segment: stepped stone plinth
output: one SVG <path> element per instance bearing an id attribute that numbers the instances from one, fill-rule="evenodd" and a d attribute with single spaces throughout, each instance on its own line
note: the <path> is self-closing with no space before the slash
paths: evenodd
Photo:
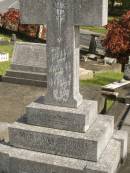
<path id="1" fill-rule="evenodd" d="M 106 24 L 107 18 L 107 1 L 105 0 L 55 0 L 20 0 L 21 13 L 23 22 L 27 24 L 42 24 L 46 22 L 48 27 L 47 42 L 47 59 L 48 69 L 47 94 L 44 98 L 42 97 L 30 104 L 26 108 L 26 112 L 23 118 L 9 126 L 8 130 L 9 134 L 9 139 L 8 144 L 4 142 L 0 144 L 0 173 L 116 173 L 122 161 L 126 159 L 127 155 L 127 133 L 123 131 L 118 131 L 114 130 L 114 117 L 105 115 L 99 115 L 97 112 L 97 102 L 83 99 L 79 92 L 79 25 L 102 25 Z"/>

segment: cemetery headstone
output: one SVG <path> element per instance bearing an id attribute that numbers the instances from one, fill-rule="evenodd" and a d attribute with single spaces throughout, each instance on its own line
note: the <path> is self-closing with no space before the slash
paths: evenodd
<path id="1" fill-rule="evenodd" d="M 118 61 L 114 58 L 106 57 L 104 57 L 104 64 L 109 64 L 110 65 L 118 63 L 116 62 Z"/>
<path id="2" fill-rule="evenodd" d="M 16 34 L 12 34 L 11 39 L 11 43 L 14 44 L 15 44 L 15 43 L 17 40 Z"/>
<path id="3" fill-rule="evenodd" d="M 96 40 L 96 35 L 91 35 L 91 38 L 89 48 L 89 53 L 94 54 L 96 54 L 97 43 Z"/>
<path id="4" fill-rule="evenodd" d="M 129 80 L 130 80 L 130 58 L 129 56 L 129 60 L 128 64 L 125 65 L 124 75 L 124 79 Z"/>
<path id="5" fill-rule="evenodd" d="M 116 131 L 114 133 L 114 120 L 112 116 L 97 115 L 97 102 L 89 100 L 83 100 L 79 92 L 79 25 L 97 25 L 106 23 L 107 15 L 106 11 L 107 7 L 107 4 L 105 0 L 80 0 L 30 0 L 20 0 L 20 3 L 22 15 L 22 21 L 25 23 L 37 24 L 46 22 L 48 27 L 47 42 L 47 53 L 48 87 L 47 85 L 48 92 L 46 96 L 40 98 L 26 107 L 26 123 L 22 122 L 18 122 L 9 127 L 9 142 L 11 146 L 0 144 L 0 165 L 1 163 L 0 171 L 23 173 L 23 172 L 30 173 L 58 173 L 62 172 L 69 173 L 75 172 L 80 173 L 105 173 L 115 173 L 122 157 L 122 160 L 127 155 L 123 153 L 126 151 L 127 135 L 125 133 L 126 139 L 122 138 L 121 131 L 118 136 Z"/>
<path id="6" fill-rule="evenodd" d="M 13 53 L 11 66 L 9 70 L 8 69 L 5 76 L 3 76 L 3 81 L 7 82 L 23 84 L 27 84 L 41 86 L 46 86 L 46 81 L 47 83 L 46 76 L 46 68 L 47 64 L 46 59 L 46 45 L 44 44 L 35 43 L 21 42 L 16 42 Z"/>
<path id="7" fill-rule="evenodd" d="M 46 86 L 47 80 L 46 78 L 47 74 L 47 65 L 46 48 L 46 44 L 42 44 L 25 42 L 16 42 L 13 53 L 11 66 L 10 68 L 3 77 L 3 81 L 8 82 L 22 84 L 26 84 L 40 86 Z M 93 76 L 92 72 L 87 71 L 89 70 L 82 69 L 81 71 L 80 69 L 80 79 L 90 78 Z M 10 55 L 1 53 L 0 56 L 0 61 L 2 61 L 9 60 L 8 56 Z"/>
<path id="8" fill-rule="evenodd" d="M 104 35 L 103 35 L 99 33 L 93 32 L 86 30 L 82 30 L 84 29 L 80 30 L 80 37 L 81 51 L 84 52 L 88 52 L 94 54 L 92 53 L 97 54 L 103 56 L 105 56 L 105 50 L 102 44 L 102 40 L 104 39 Z"/>

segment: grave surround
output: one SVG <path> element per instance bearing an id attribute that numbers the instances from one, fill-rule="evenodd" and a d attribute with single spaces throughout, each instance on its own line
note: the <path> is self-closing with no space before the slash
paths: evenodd
<path id="1" fill-rule="evenodd" d="M 0 147 L 0 172 L 9 173 L 74 173 L 115 173 L 117 170 L 121 160 L 126 159 L 127 135 L 125 131 L 122 136 L 122 131 L 114 131 L 114 118 L 106 115 L 98 115 L 97 110 L 97 103 L 94 101 L 84 100 L 79 92 L 79 25 L 102 25 L 106 24 L 107 18 L 107 0 L 46 0 L 20 0 L 20 7 L 22 18 L 22 22 L 28 24 L 40 24 L 47 23 L 48 28 L 47 39 L 47 54 L 48 78 L 47 95 L 43 98 L 41 97 L 26 107 L 26 112 L 23 121 L 12 124 L 9 128 L 9 145 L 1 144 Z"/>

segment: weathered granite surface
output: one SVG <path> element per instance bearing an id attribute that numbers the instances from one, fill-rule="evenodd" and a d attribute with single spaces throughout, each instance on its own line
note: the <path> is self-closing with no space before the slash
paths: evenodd
<path id="1" fill-rule="evenodd" d="M 130 64 L 126 64 L 125 67 L 124 73 L 124 77 L 126 80 L 130 80 Z"/>
<path id="2" fill-rule="evenodd" d="M 126 131 L 120 130 L 118 130 L 114 132 L 113 138 L 121 142 L 121 155 L 122 161 L 125 161 L 127 157 L 127 153 L 128 141 L 128 133 Z"/>
<path id="3" fill-rule="evenodd" d="M 70 158 L 53 155 L 26 150 L 22 149 L 15 148 L 1 144 L 0 147 L 0 164 L 1 162 L 0 171 L 4 171 L 7 173 L 9 173 L 8 170 L 10 170 L 10 173 L 24 173 L 24 172 L 31 173 L 44 173 L 42 172 L 49 173 L 51 172 L 62 173 L 60 172 L 67 173 L 114 173 L 117 169 L 120 158 L 120 149 L 121 145 L 119 141 L 112 139 L 111 139 L 109 143 L 98 162 L 93 162 L 81 160 Z M 6 166 L 5 168 L 5 164 L 6 162 Z M 2 163 L 3 160 L 3 165 Z"/>
<path id="4" fill-rule="evenodd" d="M 46 86 L 47 81 L 46 76 L 47 61 L 46 58 L 46 45 L 44 44 L 34 43 L 20 42 L 16 42 L 13 53 L 11 66 L 9 70 L 8 69 L 5 75 L 2 79 L 5 82 L 17 83 L 22 84 L 27 84 L 41 86 Z"/>
<path id="5" fill-rule="evenodd" d="M 35 8 L 31 8 L 32 7 L 34 1 L 28 0 L 30 1 L 20 1 L 22 18 L 22 23 L 35 24 L 41 24 L 45 22 L 47 23 L 48 30 L 47 39 L 47 50 L 48 72 L 48 92 L 46 98 L 46 104 L 49 104 L 59 106 L 73 107 L 77 107 L 82 103 L 82 98 L 79 92 L 79 25 L 101 25 L 107 23 L 107 9 L 108 4 L 107 1 L 103 0 L 98 1 L 99 4 L 96 9 L 93 5 L 98 2 L 94 0 L 89 2 L 88 0 L 84 1 L 77 1 L 73 2 L 73 0 L 65 1 L 61 1 L 57 0 L 53 2 L 51 0 L 45 1 L 47 0 L 41 1 L 42 0 L 37 1 Z M 39 11 L 42 5 L 44 13 Z M 28 8 L 32 9 L 30 10 L 32 11 L 28 12 Z M 91 17 L 88 16 L 91 14 Z"/>
<path id="6" fill-rule="evenodd" d="M 43 104 L 44 102 L 44 97 L 40 97 L 37 101 L 32 103 L 26 107 L 27 121 L 28 124 L 30 124 L 52 128 L 68 130 L 80 132 L 85 132 L 95 120 L 97 117 L 98 116 L 97 111 L 97 103 L 96 101 L 84 100 L 82 104 L 76 109 L 77 108 L 70 108 L 55 106 Z"/>
<path id="7" fill-rule="evenodd" d="M 46 125 L 50 121 L 47 116 L 48 112 L 52 122 L 52 117 L 59 120 L 56 127 L 50 125 L 50 128 L 42 127 L 35 127 L 31 125 L 15 123 L 12 127 L 9 128 L 9 144 L 13 147 L 9 147 L 5 145 L 0 145 L 0 158 L 2 158 L 1 165 L 1 172 L 10 173 L 62 173 L 115 173 L 120 162 L 122 153 L 121 143 L 122 145 L 124 143 L 120 140 L 112 139 L 114 122 L 112 117 L 99 115 L 97 117 L 97 104 L 94 102 L 82 100 L 82 97 L 79 92 L 79 25 L 88 25 L 105 24 L 107 17 L 107 0 L 101 0 L 98 1 L 94 0 L 91 1 L 87 0 L 46 0 L 38 0 L 35 7 L 35 0 L 20 1 L 23 19 L 26 23 L 34 22 L 34 24 L 43 23 L 45 18 L 48 27 L 47 42 L 48 78 L 48 93 L 42 103 L 33 103 L 30 109 L 35 116 L 42 112 L 42 116 L 48 111 L 46 115 Z M 76 120 L 76 125 L 69 128 L 65 125 L 65 130 L 61 130 L 59 126 L 68 123 L 68 116 L 74 121 L 73 126 Z M 77 124 L 82 126 L 80 133 L 74 132 Z M 29 151 L 30 150 L 42 151 L 43 153 L 39 152 Z M 57 112 L 60 112 L 60 116 L 57 116 Z M 86 128 L 86 133 L 82 130 Z M 73 159 L 75 158 L 79 158 L 81 160 Z M 12 146 L 19 147 L 21 148 L 15 148 Z M 33 104 L 34 105 L 33 112 L 32 110 Z M 80 118 L 84 124 L 80 122 Z M 60 118 L 61 123 L 58 123 Z M 5 162 L 6 164 L 6 171 L 5 168 Z M 27 117 L 29 112 L 27 111 Z M 56 118 L 54 116 L 56 112 Z M 27 122 L 23 122 L 29 123 L 27 118 Z M 86 123 L 88 127 L 85 127 Z M 91 159 L 94 162 L 90 162 Z"/>
<path id="8" fill-rule="evenodd" d="M 50 128 L 40 127 L 27 125 L 19 123 L 14 123 L 9 129 L 9 140 L 11 145 L 19 148 L 23 148 L 31 150 L 36 151 L 58 155 L 75 158 L 83 160 L 86 160 L 97 161 L 102 153 L 113 134 L 114 121 L 113 117 L 103 116 L 105 115 L 99 115 L 98 119 L 95 122 L 89 129 L 86 133 L 80 133 L 54 129 Z"/>
<path id="9" fill-rule="evenodd" d="M 14 49 L 14 50 L 12 58 L 12 65 L 11 69 L 14 70 L 34 72 L 41 73 L 45 73 L 46 71 L 47 64 L 46 55 L 46 45 L 44 44 L 36 43 L 20 42 L 16 42 Z"/>

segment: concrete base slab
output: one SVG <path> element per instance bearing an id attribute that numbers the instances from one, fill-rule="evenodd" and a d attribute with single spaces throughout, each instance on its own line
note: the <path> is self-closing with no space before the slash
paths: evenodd
<path id="1" fill-rule="evenodd" d="M 127 131 L 119 130 L 115 130 L 113 137 L 115 139 L 120 141 L 121 143 L 121 156 L 123 163 L 125 161 L 127 157 L 127 153 L 128 141 L 128 135 Z"/>
<path id="2" fill-rule="evenodd" d="M 19 84 L 25 84 L 29 85 L 42 86 L 46 87 L 47 84 L 46 73 L 40 73 L 32 72 L 24 71 L 16 70 L 18 71 L 14 70 L 11 69 L 7 71 L 5 76 L 2 77 L 2 80 L 5 82 L 7 82 Z"/>
<path id="3" fill-rule="evenodd" d="M 22 71 L 18 70 L 20 71 L 17 70 L 17 71 L 11 69 L 6 71 L 6 76 L 20 78 L 28 79 L 37 80 L 46 81 L 47 83 L 47 80 L 46 73 L 40 73 L 36 72 L 38 73 L 34 72 Z"/>
<path id="4" fill-rule="evenodd" d="M 83 68 L 80 68 L 80 80 L 84 80 L 91 79 L 94 77 L 94 74 L 92 70 L 87 70 Z"/>
<path id="5" fill-rule="evenodd" d="M 7 142 L 9 141 L 9 138 L 8 129 L 11 124 L 4 122 L 0 122 L 0 140 L 3 140 Z"/>
<path id="6" fill-rule="evenodd" d="M 80 160 L 64 157 L 53 155 L 43 153 L 39 153 L 32 151 L 21 149 L 15 148 L 1 144 L 0 147 L 0 164 L 1 162 L 0 168 L 0 172 L 9 173 L 38 173 L 55 173 L 53 172 L 60 173 L 98 173 L 115 173 L 120 162 L 120 151 L 121 145 L 119 141 L 112 139 L 111 140 L 108 146 L 107 146 L 98 162 L 93 162 Z"/>

